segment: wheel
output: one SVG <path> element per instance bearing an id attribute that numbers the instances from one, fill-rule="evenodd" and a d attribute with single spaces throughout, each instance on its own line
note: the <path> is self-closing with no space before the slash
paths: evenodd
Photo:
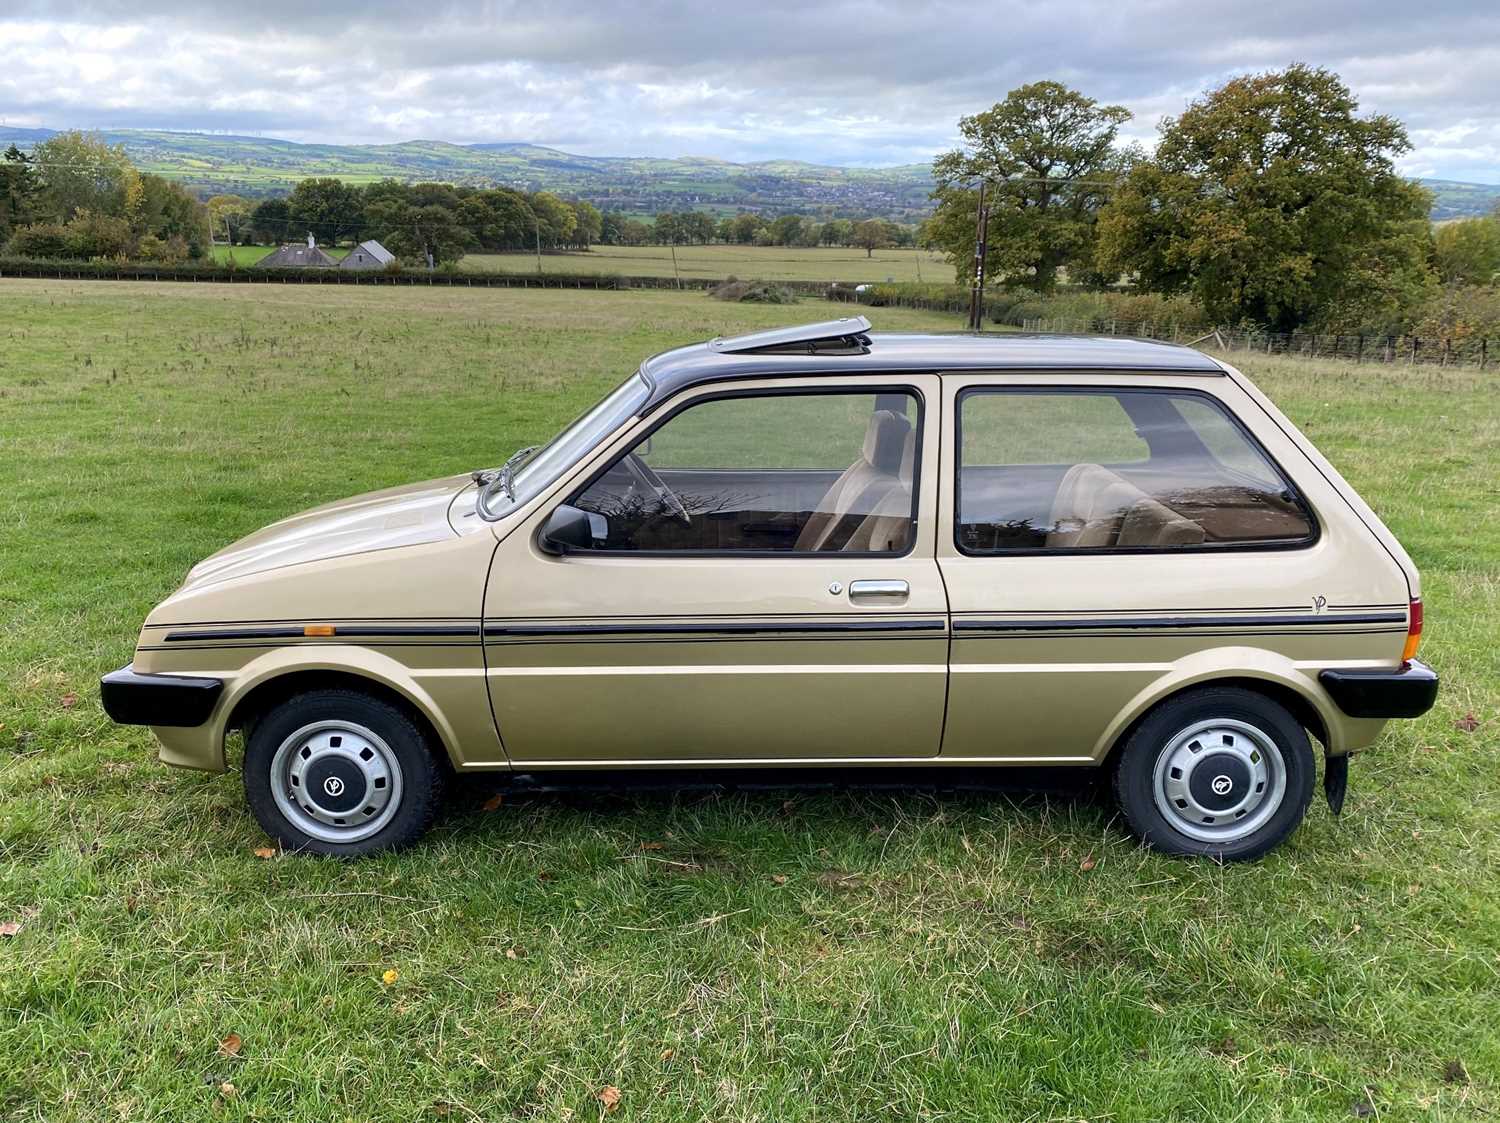
<path id="1" fill-rule="evenodd" d="M 304 693 L 285 701 L 256 721 L 245 746 L 244 779 L 247 801 L 262 827 L 288 849 L 349 857 L 396 849 L 411 844 L 429 828 L 441 803 L 447 777 L 429 736 L 404 711 L 382 700 L 353 690 L 331 689 Z"/>
<path id="2" fill-rule="evenodd" d="M 1253 691 L 1232 687 L 1206 687 L 1179 695 L 1151 711 L 1130 736 L 1119 755 L 1114 776 L 1115 795 L 1132 832 L 1150 847 L 1165 853 L 1228 860 L 1259 858 L 1286 839 L 1303 819 L 1314 788 L 1315 763 L 1307 732 L 1284 707 Z"/>

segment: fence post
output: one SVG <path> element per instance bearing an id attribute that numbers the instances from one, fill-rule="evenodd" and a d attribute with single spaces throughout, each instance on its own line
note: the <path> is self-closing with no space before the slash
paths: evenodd
<path id="1" fill-rule="evenodd" d="M 1443 350 L 1440 362 L 1440 367 L 1445 367 L 1449 359 L 1451 352 L 1451 338 L 1445 337 L 1443 341 Z"/>
<path id="2" fill-rule="evenodd" d="M 1362 357 L 1364 345 L 1364 337 L 1362 333 L 1357 337 L 1357 343 L 1355 361 L 1357 365 L 1362 361 Z"/>
<path id="3" fill-rule="evenodd" d="M 1409 365 L 1413 366 L 1415 365 L 1417 353 L 1419 345 L 1419 337 L 1413 336 L 1411 338 L 1410 358 Z"/>
<path id="4" fill-rule="evenodd" d="M 1487 338 L 1481 338 L 1479 368 L 1482 372 L 1485 367 L 1487 359 Z"/>

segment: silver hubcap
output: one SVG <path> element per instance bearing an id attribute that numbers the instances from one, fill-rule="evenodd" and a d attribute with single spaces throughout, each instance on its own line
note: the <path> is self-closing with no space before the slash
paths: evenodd
<path id="1" fill-rule="evenodd" d="M 1173 736 L 1157 759 L 1153 780 L 1153 795 L 1157 807 L 1173 828 L 1194 840 L 1226 844 L 1246 837 L 1261 827 L 1281 805 L 1286 789 L 1286 766 L 1278 746 L 1264 731 L 1247 723 L 1229 718 L 1213 718 L 1190 725 Z"/>
<path id="2" fill-rule="evenodd" d="M 299 831 L 324 842 L 353 843 L 374 835 L 390 821 L 401 803 L 402 771 L 390 747 L 370 729 L 348 721 L 323 721 L 305 725 L 285 739 L 277 749 L 271 763 L 271 792 L 280 811 Z"/>

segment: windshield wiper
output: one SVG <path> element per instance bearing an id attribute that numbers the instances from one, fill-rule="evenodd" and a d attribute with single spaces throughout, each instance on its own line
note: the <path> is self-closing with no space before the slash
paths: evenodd
<path id="1" fill-rule="evenodd" d="M 541 446 L 533 445 L 520 448 L 509 457 L 498 471 L 486 471 L 473 473 L 473 477 L 480 486 L 479 507 L 482 514 L 486 508 L 494 487 L 498 485 L 510 501 L 514 504 L 515 498 L 513 475 L 522 460 L 536 451 Z"/>

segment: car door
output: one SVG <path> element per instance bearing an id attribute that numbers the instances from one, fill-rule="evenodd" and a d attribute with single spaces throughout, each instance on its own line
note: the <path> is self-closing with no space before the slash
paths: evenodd
<path id="1" fill-rule="evenodd" d="M 943 756 L 1042 763 L 1086 763 L 1102 756 L 1118 717 L 1165 675 L 1190 678 L 1194 658 L 1216 667 L 1253 666 L 1257 649 L 1310 665 L 1356 655 L 1373 596 L 1331 531 L 1320 528 L 1314 513 L 1318 503 L 1339 502 L 1316 473 L 1304 473 L 1305 494 L 1285 474 L 1277 458 L 1300 458 L 1294 447 L 1276 434 L 1255 438 L 1235 415 L 1256 408 L 1228 378 L 1098 374 L 1070 376 L 946 377 L 955 433 L 945 450 L 944 479 L 954 481 L 939 530 L 938 557 L 951 602 L 954 634 Z"/>
<path id="2" fill-rule="evenodd" d="M 865 376 L 845 384 L 807 378 L 699 389 L 680 395 L 601 450 L 498 546 L 485 599 L 485 646 L 490 694 L 500 735 L 514 766 L 829 761 L 932 757 L 938 752 L 946 691 L 947 603 L 934 552 L 940 384 L 933 376 Z M 558 505 L 585 510 L 602 533 L 594 548 L 551 553 L 540 532 Z"/>

